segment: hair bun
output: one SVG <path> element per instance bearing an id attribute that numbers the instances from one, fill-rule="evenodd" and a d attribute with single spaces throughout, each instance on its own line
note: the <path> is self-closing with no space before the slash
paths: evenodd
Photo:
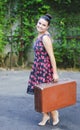
<path id="1" fill-rule="evenodd" d="M 53 17 L 49 14 L 44 15 L 47 17 L 51 20 L 52 18 Z"/>
<path id="2" fill-rule="evenodd" d="M 48 24 L 49 26 L 52 18 L 53 17 L 49 14 L 46 14 L 41 17 L 42 18 L 48 22 Z"/>

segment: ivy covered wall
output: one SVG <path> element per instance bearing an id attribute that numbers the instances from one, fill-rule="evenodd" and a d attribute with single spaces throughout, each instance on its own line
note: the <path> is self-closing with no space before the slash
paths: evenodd
<path id="1" fill-rule="evenodd" d="M 22 65 L 27 59 L 27 55 L 26 55 L 37 32 L 36 31 L 35 26 L 37 21 L 39 17 L 40 16 L 48 12 L 49 13 L 53 16 L 53 19 L 51 25 L 50 31 L 54 40 L 54 46 L 55 54 L 58 66 L 61 67 L 80 67 L 80 58 L 79 60 L 80 54 L 80 27 L 79 29 L 80 25 L 80 4 L 79 0 L 49 0 L 24 0 L 1 0 L 0 3 L 0 22 L 1 20 L 0 27 L 0 55 L 2 56 L 3 51 L 4 53 L 4 48 L 6 44 L 9 44 L 11 47 L 11 52 L 6 56 L 4 56 L 3 60 L 4 64 L 6 60 L 6 57 L 10 56 L 10 66 L 12 66 L 11 62 L 12 62 L 11 58 L 14 52 L 17 55 L 18 59 L 17 63 L 18 65 Z M 2 61 L 0 61 L 1 66 L 2 65 Z M 67 51 L 67 55 L 66 53 Z"/>

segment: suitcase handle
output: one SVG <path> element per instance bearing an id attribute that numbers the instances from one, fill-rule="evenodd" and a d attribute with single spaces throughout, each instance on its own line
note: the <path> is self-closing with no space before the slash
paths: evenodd
<path id="1" fill-rule="evenodd" d="M 59 79 L 59 80 L 55 82 L 53 78 L 52 83 L 56 83 L 60 81 L 71 81 L 73 79 L 69 78 L 61 78 L 63 79 Z"/>

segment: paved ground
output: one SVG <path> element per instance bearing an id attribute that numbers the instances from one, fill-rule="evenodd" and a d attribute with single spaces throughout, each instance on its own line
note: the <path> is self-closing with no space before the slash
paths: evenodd
<path id="1" fill-rule="evenodd" d="M 0 70 L 0 130 L 79 130 L 80 128 L 80 72 L 73 72 L 59 71 L 59 74 L 60 78 L 70 78 L 76 80 L 77 84 L 77 101 L 76 105 L 72 106 L 59 110 L 60 114 L 60 122 L 57 127 L 56 125 L 54 128 L 51 123 L 47 123 L 46 126 L 42 127 L 41 127 L 37 125 L 38 123 L 41 119 L 42 115 L 34 110 L 34 96 L 28 95 L 26 93 L 27 83 L 30 71 L 4 71 Z"/>

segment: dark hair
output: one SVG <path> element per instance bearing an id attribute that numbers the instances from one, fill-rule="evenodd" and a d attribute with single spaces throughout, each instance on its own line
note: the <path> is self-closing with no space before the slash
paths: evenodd
<path id="1" fill-rule="evenodd" d="M 41 17 L 41 18 L 45 19 L 48 23 L 49 26 L 52 18 L 53 17 L 49 14 L 47 14 Z"/>

